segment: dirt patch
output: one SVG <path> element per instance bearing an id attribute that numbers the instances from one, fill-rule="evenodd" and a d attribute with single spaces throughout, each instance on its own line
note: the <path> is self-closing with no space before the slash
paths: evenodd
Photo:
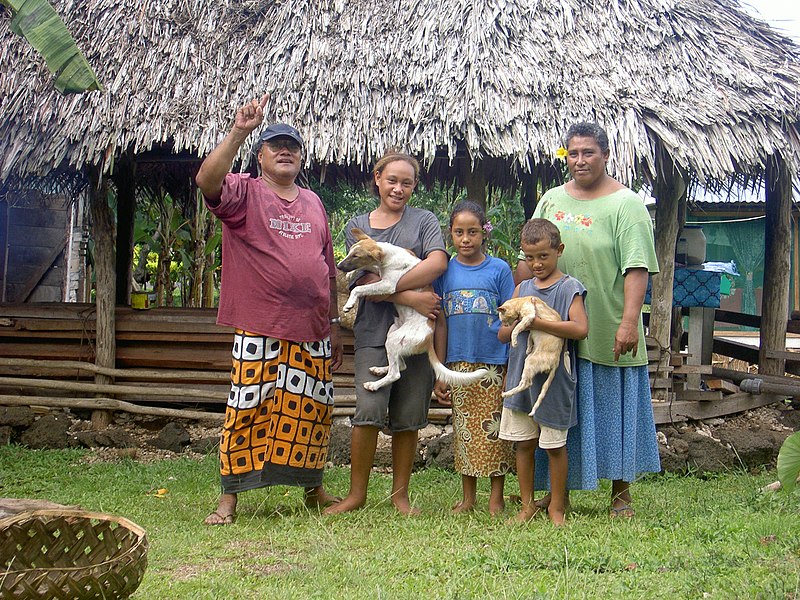
<path id="1" fill-rule="evenodd" d="M 178 581 L 187 581 L 197 577 L 206 570 L 206 567 L 202 565 L 183 565 L 171 570 L 171 579 Z"/>

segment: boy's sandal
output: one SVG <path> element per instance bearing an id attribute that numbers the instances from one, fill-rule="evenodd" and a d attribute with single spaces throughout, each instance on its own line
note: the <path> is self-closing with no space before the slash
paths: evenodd
<path id="1" fill-rule="evenodd" d="M 634 517 L 635 513 L 634 509 L 630 506 L 626 504 L 619 507 L 614 507 L 612 506 L 609 514 L 610 518 L 614 519 L 618 518 L 627 519 Z"/>

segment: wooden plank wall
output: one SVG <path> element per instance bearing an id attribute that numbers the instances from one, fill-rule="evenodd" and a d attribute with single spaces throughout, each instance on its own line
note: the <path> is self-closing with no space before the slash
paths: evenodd
<path id="1" fill-rule="evenodd" d="M 5 263 L 3 284 L 5 302 L 57 302 L 63 300 L 63 292 L 66 278 L 64 252 L 69 233 L 69 207 L 64 196 L 46 196 L 33 194 L 29 197 L 17 199 L 7 210 L 7 249 L 8 255 Z"/>
<path id="2" fill-rule="evenodd" d="M 117 352 L 114 391 L 103 391 L 100 395 L 115 397 L 130 403 L 221 412 L 228 394 L 232 330 L 215 324 L 216 309 L 161 308 L 140 311 L 118 306 L 116 314 Z M 94 380 L 92 371 L 55 365 L 64 361 L 94 362 L 95 308 L 93 304 L 53 303 L 49 304 L 0 304 L 0 395 L 95 398 L 96 394 L 85 386 Z M 724 415 L 775 402 L 778 398 L 768 394 L 755 395 L 739 392 L 722 397 L 722 392 L 712 398 L 707 392 L 702 398 L 652 403 L 657 424 Z M 336 406 L 335 415 L 350 415 L 355 404 L 353 376 L 353 334 L 346 328 L 343 332 L 345 348 L 344 365 L 334 376 Z M 430 414 L 432 421 L 442 423 L 450 418 L 450 409 L 433 403 Z"/>
<path id="3" fill-rule="evenodd" d="M 125 401 L 193 405 L 224 405 L 229 388 L 231 361 L 232 329 L 216 325 L 216 309 L 161 308 L 139 311 L 126 307 L 116 307 L 116 367 L 123 371 L 115 379 L 116 384 L 141 386 L 141 395 L 125 394 Z M 58 379 L 69 381 L 90 381 L 94 378 L 90 372 L 75 369 L 49 368 L 36 361 L 94 361 L 95 309 L 93 304 L 65 303 L 0 305 L 0 357 L 27 360 L 30 364 L 0 365 L 0 376 Z M 343 366 L 334 376 L 337 404 L 354 404 L 353 389 L 353 347 L 352 334 L 344 329 L 345 359 Z M 147 388 L 160 388 L 166 386 L 216 392 L 216 399 L 206 397 L 178 398 L 150 393 Z M 8 393 L 20 386 L 7 386 L 0 379 L 0 386 Z"/>

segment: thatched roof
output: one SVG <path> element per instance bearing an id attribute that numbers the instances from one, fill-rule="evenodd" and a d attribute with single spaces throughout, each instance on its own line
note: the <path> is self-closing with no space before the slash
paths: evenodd
<path id="1" fill-rule="evenodd" d="M 734 0 L 369 0 L 297 0 L 293 2 L 258 0 L 143 0 L 139 2 L 56 0 L 55 5 L 107 91 L 64 97 L 52 90 L 52 78 L 26 43 L 8 31 L 7 18 L 0 21 L 0 106 L 0 178 L 46 173 L 55 168 L 102 164 L 107 170 L 123 149 L 139 153 L 159 146 L 204 155 L 226 134 L 236 107 L 266 90 L 273 94 L 267 118 L 293 122 L 305 135 L 311 163 L 367 166 L 389 146 L 401 146 L 431 163 L 437 151 L 451 160 L 458 154 L 508 165 L 508 172 L 530 171 L 534 163 L 551 163 L 567 127 L 577 119 L 595 119 L 608 129 L 612 145 L 611 170 L 624 181 L 631 181 L 637 168 L 653 174 L 656 152 L 663 148 L 699 179 L 724 179 L 737 172 L 759 172 L 767 156 L 777 151 L 790 160 L 795 171 L 800 163 L 800 51 L 791 40 L 745 14 Z"/>

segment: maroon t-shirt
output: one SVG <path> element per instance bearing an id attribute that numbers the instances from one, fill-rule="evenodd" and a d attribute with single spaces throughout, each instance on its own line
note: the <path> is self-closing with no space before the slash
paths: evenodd
<path id="1" fill-rule="evenodd" d="M 230 173 L 226 176 L 219 204 L 208 209 L 223 222 L 223 260 L 221 292 L 217 323 L 268 336 L 299 342 L 320 340 L 329 335 L 330 278 L 335 277 L 335 265 L 331 235 L 325 210 L 318 196 L 309 190 L 300 188 L 298 197 L 292 203 L 280 198 L 259 178 Z"/>

